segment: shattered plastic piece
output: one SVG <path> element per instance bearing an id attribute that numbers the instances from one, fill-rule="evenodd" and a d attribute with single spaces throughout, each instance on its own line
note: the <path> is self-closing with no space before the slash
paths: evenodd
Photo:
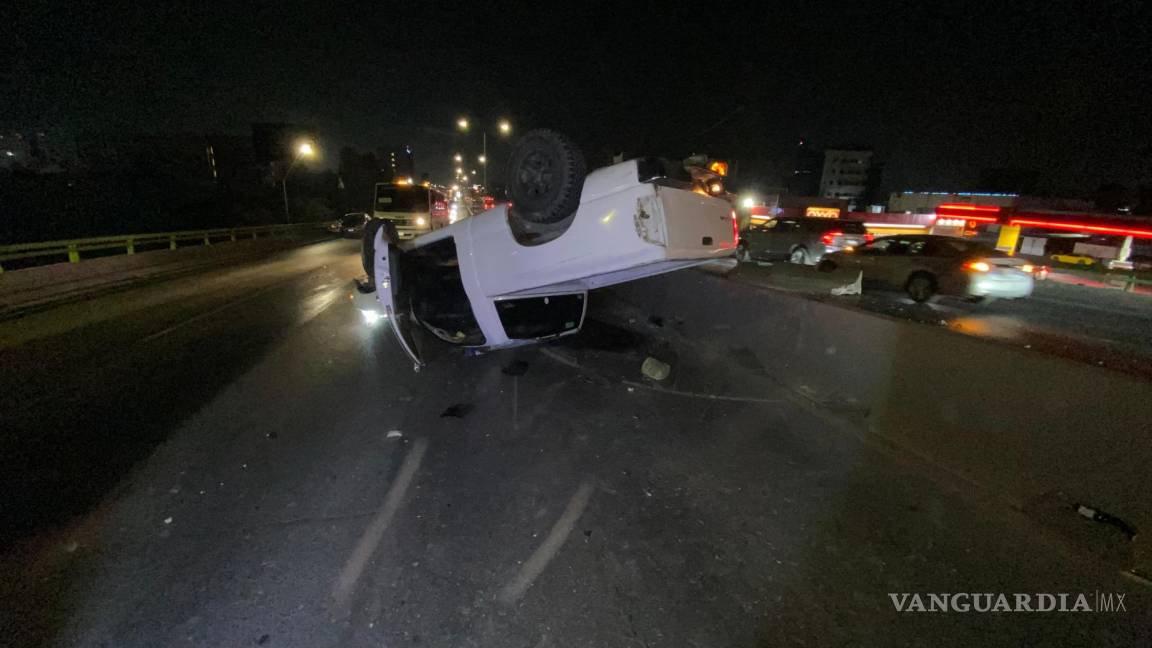
<path id="1" fill-rule="evenodd" d="M 1125 521 L 1110 514 L 1099 510 L 1093 507 L 1082 504 L 1076 504 L 1075 508 L 1078 514 L 1087 519 L 1092 521 L 1110 525 L 1118 529 L 1131 539 L 1135 538 L 1137 534 L 1137 530 Z"/>
<path id="2" fill-rule="evenodd" d="M 387 433 L 386 438 L 390 439 L 394 438 L 398 438 L 402 437 L 402 432 L 398 430 L 392 430 Z"/>
<path id="3" fill-rule="evenodd" d="M 830 293 L 835 296 L 858 295 L 862 293 L 862 277 L 863 273 L 859 272 L 856 279 L 853 283 L 835 287 L 831 289 Z"/>
<path id="4" fill-rule="evenodd" d="M 634 392 L 634 388 L 630 386 L 626 388 L 629 393 Z"/>
<path id="5" fill-rule="evenodd" d="M 441 413 L 440 417 L 462 418 L 468 414 L 473 408 L 472 404 L 458 403 L 450 406 Z"/>
<path id="6" fill-rule="evenodd" d="M 641 370 L 644 376 L 652 380 L 661 381 L 665 379 L 670 375 L 671 369 L 670 365 L 653 357 L 649 356 L 642 365 Z"/>
<path id="7" fill-rule="evenodd" d="M 173 520 L 173 518 L 171 517 L 169 517 L 164 520 L 164 524 L 171 524 Z"/>

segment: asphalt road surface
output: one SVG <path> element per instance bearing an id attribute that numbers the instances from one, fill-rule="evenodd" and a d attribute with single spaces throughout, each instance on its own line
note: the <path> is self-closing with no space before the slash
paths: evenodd
<path id="1" fill-rule="evenodd" d="M 1152 379 L 1152 295 L 1052 281 L 1038 281 L 1032 298 L 1016 300 L 994 300 L 975 304 L 953 296 L 938 296 L 928 303 L 916 304 L 901 291 L 866 286 L 862 295 L 833 297 L 828 294 L 831 287 L 851 282 L 855 277 L 845 271 L 823 274 L 810 267 L 781 264 L 742 264 L 733 276 L 737 280 L 789 291 L 851 307 L 936 326 L 944 326 L 965 334 L 991 339 Z"/>
<path id="2" fill-rule="evenodd" d="M 854 421 L 816 408 L 778 385 L 729 363 L 695 361 L 691 348 L 670 348 L 659 327 L 630 321 L 593 294 L 588 330 L 564 343 L 468 357 L 443 353 L 416 375 L 386 331 L 367 327 L 347 297 L 357 267 L 355 242 L 335 240 L 254 263 L 111 295 L 0 327 L 4 393 L 2 635 L 13 645 L 110 646 L 757 646 L 1146 645 L 1152 635 L 1152 596 L 1147 589 L 1076 555 L 1000 505 L 973 500 L 896 451 L 861 441 Z M 888 594 L 945 592 L 1125 594 L 1125 611 L 1110 613 L 898 613 Z M 650 351 L 676 357 L 675 374 L 664 386 L 643 383 L 638 366 Z"/>

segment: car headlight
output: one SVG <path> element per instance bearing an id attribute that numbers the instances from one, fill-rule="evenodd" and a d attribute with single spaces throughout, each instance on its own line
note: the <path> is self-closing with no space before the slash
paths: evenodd
<path id="1" fill-rule="evenodd" d="M 415 224 L 418 226 L 424 226 L 426 223 L 426 219 L 422 217 L 417 217 L 415 220 Z"/>

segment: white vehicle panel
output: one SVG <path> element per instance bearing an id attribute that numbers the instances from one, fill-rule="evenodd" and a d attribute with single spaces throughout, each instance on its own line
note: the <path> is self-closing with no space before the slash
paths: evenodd
<path id="1" fill-rule="evenodd" d="M 529 246 L 517 241 L 508 222 L 508 207 L 504 205 L 405 242 L 402 247 L 409 251 L 453 236 L 455 243 L 462 283 L 485 339 L 485 347 L 509 346 L 526 342 L 508 339 L 494 302 L 502 298 L 576 293 L 684 268 L 733 255 L 736 232 L 729 202 L 683 189 L 639 181 L 635 160 L 595 171 L 587 176 L 577 211 L 564 233 L 549 241 Z"/>

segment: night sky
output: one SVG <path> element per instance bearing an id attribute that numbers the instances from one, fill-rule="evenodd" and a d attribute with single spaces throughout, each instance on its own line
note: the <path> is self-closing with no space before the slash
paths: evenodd
<path id="1" fill-rule="evenodd" d="M 769 185 L 789 171 L 793 144 L 802 137 L 818 145 L 870 144 L 886 162 L 886 189 L 965 189 L 987 168 L 1002 167 L 1040 172 L 1048 192 L 1075 196 L 1108 181 L 1152 182 L 1152 12 L 1146 2 L 1118 2 L 983 3 L 857 2 L 663 3 L 495 3 L 463 7 L 437 2 L 201 3 L 22 2 L 0 25 L 3 95 L 0 120 L 5 128 L 56 127 L 78 132 L 245 132 L 251 121 L 298 121 L 318 127 L 330 161 L 343 144 L 364 148 L 411 143 L 420 169 L 444 179 L 453 150 L 479 151 L 478 133 L 468 142 L 451 128 L 456 115 L 467 114 L 480 125 L 507 116 L 520 132 L 533 127 L 552 127 L 571 134 L 596 164 L 615 151 L 672 155 L 705 152 L 738 160 L 741 176 Z M 489 145 L 493 161 L 502 159 L 500 145 Z"/>

